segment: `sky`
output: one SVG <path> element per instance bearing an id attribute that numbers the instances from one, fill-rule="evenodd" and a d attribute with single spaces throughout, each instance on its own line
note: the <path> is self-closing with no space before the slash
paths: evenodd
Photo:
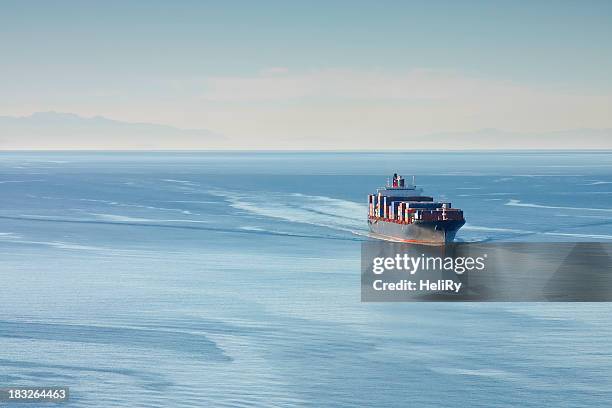
<path id="1" fill-rule="evenodd" d="M 68 112 L 86 117 L 102 116 L 119 121 L 161 124 L 186 129 L 206 129 L 227 139 L 229 148 L 373 148 L 388 140 L 403 147 L 417 146 L 425 136 L 440 134 L 467 134 L 487 129 L 533 135 L 588 129 L 612 129 L 612 2 L 608 1 L 259 1 L 0 1 L 0 116 L 26 116 L 36 112 Z"/>

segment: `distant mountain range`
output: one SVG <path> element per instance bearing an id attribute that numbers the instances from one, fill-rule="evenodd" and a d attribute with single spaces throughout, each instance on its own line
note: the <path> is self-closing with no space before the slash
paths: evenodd
<path id="1" fill-rule="evenodd" d="M 23 117 L 0 116 L 0 150 L 19 149 L 171 149 L 183 148 L 206 149 L 218 147 L 224 142 L 223 137 L 205 129 L 179 129 L 171 126 L 147 123 L 135 123 L 118 121 L 99 116 L 91 117 L 84 117 L 70 113 L 48 112 L 39 112 Z"/>
<path id="2" fill-rule="evenodd" d="M 70 113 L 46 112 L 38 112 L 28 116 L 20 117 L 0 116 L 0 150 L 23 149 L 39 150 L 104 149 L 112 150 L 215 149 L 241 149 L 241 140 L 232 140 L 206 129 L 182 129 L 170 126 L 148 123 L 133 123 L 114 120 L 99 116 L 85 117 Z M 426 149 L 437 150 L 494 149 L 612 149 L 612 129 L 576 129 L 551 132 L 531 133 L 512 132 L 496 129 L 484 129 L 462 132 L 445 132 L 389 138 L 389 145 L 401 150 Z M 345 150 L 368 149 L 370 145 L 361 140 L 354 140 L 354 146 L 341 146 Z M 326 149 L 330 145 L 323 142 L 320 147 L 313 143 L 316 139 L 311 139 L 308 145 L 310 149 Z M 260 140 L 262 147 L 274 145 L 274 141 Z M 298 139 L 294 141 L 297 149 L 302 141 Z M 257 148 L 251 139 L 248 144 Z M 377 149 L 389 150 L 382 146 Z M 324 141 L 328 141 L 334 138 L 328 137 Z"/>

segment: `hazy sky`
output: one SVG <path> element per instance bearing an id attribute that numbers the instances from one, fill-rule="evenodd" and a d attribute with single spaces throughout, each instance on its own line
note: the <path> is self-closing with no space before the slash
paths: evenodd
<path id="1" fill-rule="evenodd" d="M 358 147 L 404 137 L 408 146 L 426 133 L 467 132 L 487 128 L 536 133 L 586 128 L 612 128 L 612 1 L 483 1 L 414 2 L 404 1 L 198 1 L 38 2 L 0 0 L 0 115 L 27 115 L 36 111 L 72 112 L 85 116 L 100 115 L 119 120 L 165 124 L 183 128 L 205 128 L 228 137 L 239 147 Z"/>

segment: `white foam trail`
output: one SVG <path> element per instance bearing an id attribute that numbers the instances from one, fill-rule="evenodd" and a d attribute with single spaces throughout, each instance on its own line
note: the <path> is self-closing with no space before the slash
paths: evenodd
<path id="1" fill-rule="evenodd" d="M 549 232 L 545 232 L 544 235 L 561 236 L 576 238 L 597 239 L 612 240 L 612 235 L 598 234 L 589 234 L 567 233 L 561 233 Z"/>
<path id="2" fill-rule="evenodd" d="M 430 369 L 435 372 L 446 374 L 456 375 L 463 376 L 470 376 L 492 378 L 509 379 L 513 377 L 511 373 L 502 370 L 485 368 L 483 369 L 470 369 L 450 367 L 431 367 Z"/>
<path id="3" fill-rule="evenodd" d="M 186 180 L 168 179 L 163 179 L 161 180 L 166 182 L 173 183 L 174 183 L 192 186 L 197 186 L 197 184 L 192 182 L 193 181 Z"/>
<path id="4" fill-rule="evenodd" d="M 120 222 L 151 222 L 155 221 L 155 220 L 144 218 L 139 218 L 120 215 L 108 214 L 93 213 L 89 213 L 89 214 L 97 217 L 104 220 Z"/>
<path id="5" fill-rule="evenodd" d="M 28 214 L 19 214 L 20 217 L 23 217 L 27 219 L 36 220 L 45 220 L 49 219 L 52 220 L 56 220 L 58 216 L 54 215 L 48 215 Z M 82 218 L 74 217 L 62 217 L 62 220 L 71 221 L 78 221 L 82 220 Z"/>
<path id="6" fill-rule="evenodd" d="M 195 200 L 167 200 L 162 202 L 179 203 L 185 203 L 204 204 L 215 204 L 219 203 L 215 201 Z"/>
<path id="7" fill-rule="evenodd" d="M 480 226 L 473 225 L 469 224 L 465 224 L 462 228 L 464 230 L 476 231 L 491 232 L 504 232 L 509 233 L 526 234 L 530 234 L 537 233 L 534 231 L 516 229 L 500 228 Z"/>
<path id="8" fill-rule="evenodd" d="M 253 226 L 244 226 L 240 227 L 240 229 L 248 231 L 257 231 L 262 232 L 267 231 L 264 229 L 259 227 Z"/>
<path id="9" fill-rule="evenodd" d="M 119 205 L 119 203 L 114 201 L 104 200 L 94 199 L 80 198 L 79 201 L 93 202 L 109 204 L 110 205 Z M 51 198 L 53 197 L 48 197 Z"/>
<path id="10" fill-rule="evenodd" d="M 504 204 L 508 206 L 527 207 L 532 208 L 553 209 L 576 210 L 591 211 L 595 211 L 612 212 L 612 209 L 608 208 L 601 208 L 579 207 L 553 206 L 542 205 L 529 203 L 523 203 L 519 200 L 511 199 L 508 203 Z"/>
<path id="11" fill-rule="evenodd" d="M 113 253 L 125 255 L 138 254 L 142 250 L 121 249 L 80 244 L 71 242 L 59 241 L 40 241 L 27 239 L 18 234 L 7 232 L 9 233 L 4 232 L 0 234 L 0 242 L 22 245 L 33 245 L 44 246 L 58 249 L 67 250 L 90 251 L 94 251 L 108 253 Z"/>
<path id="12" fill-rule="evenodd" d="M 261 227 L 255 226 L 242 226 L 238 228 L 244 231 L 269 233 L 277 235 L 284 235 L 291 236 L 295 234 L 294 232 L 291 232 L 279 230 L 266 229 Z"/>
<path id="13" fill-rule="evenodd" d="M 111 214 L 95 213 L 89 213 L 87 214 L 92 215 L 104 220 L 112 221 L 117 222 L 147 222 L 160 223 L 175 222 L 198 223 L 208 223 L 208 221 L 200 220 L 178 219 L 157 219 L 143 218 L 133 217 L 122 215 Z"/>
<path id="14" fill-rule="evenodd" d="M 60 249 L 82 250 L 86 250 L 103 251 L 108 249 L 106 248 L 83 245 L 58 241 L 54 241 L 50 242 L 35 242 L 38 244 L 48 245 Z"/>
<path id="15" fill-rule="evenodd" d="M 168 179 L 162 179 L 162 181 L 172 182 L 179 183 L 190 183 L 190 181 L 184 180 Z"/>
<path id="16" fill-rule="evenodd" d="M 253 214 L 270 218 L 274 218 L 296 223 L 301 223 L 325 227 L 354 234 L 361 235 L 365 233 L 365 216 L 367 212 L 367 206 L 355 202 L 322 196 L 314 196 L 297 193 L 290 194 L 274 193 L 249 194 L 242 192 L 234 192 L 215 190 L 208 193 L 224 198 L 232 208 Z"/>
<path id="17" fill-rule="evenodd" d="M 465 230 L 472 231 L 495 232 L 513 233 L 520 234 L 539 234 L 553 236 L 561 236 L 577 238 L 595 239 L 599 239 L 612 240 L 612 235 L 600 234 L 590 234 L 572 233 L 550 232 L 541 232 L 525 230 L 516 229 L 496 228 L 490 227 L 476 226 L 467 224 L 462 228 Z"/>
<path id="18" fill-rule="evenodd" d="M 15 233 L 9 232 L 0 232 L 0 240 L 15 239 L 17 239 L 21 238 L 21 235 Z"/>
<path id="19" fill-rule="evenodd" d="M 24 240 L 21 236 L 15 235 L 9 239 L 2 239 L 3 241 L 8 242 L 15 244 L 38 245 L 47 246 L 59 249 L 79 250 L 102 251 L 107 251 L 111 249 L 107 248 L 77 244 L 60 241 L 42 241 Z"/>
<path id="20" fill-rule="evenodd" d="M 95 202 L 102 203 L 114 206 L 124 207 L 139 208 L 153 210 L 166 211 L 179 212 L 186 215 L 199 215 L 201 214 L 192 213 L 191 211 L 178 208 L 170 208 L 150 206 L 138 204 L 134 204 L 122 203 L 114 201 L 95 199 L 80 198 L 79 201 Z"/>
<path id="21" fill-rule="evenodd" d="M 198 220 L 178 219 L 164 219 L 160 220 L 156 219 L 155 222 L 174 222 L 193 223 L 209 223 L 209 221 L 202 220 Z"/>
<path id="22" fill-rule="evenodd" d="M 612 184 L 612 181 L 593 181 L 595 182 L 584 184 L 585 185 L 597 185 L 608 184 Z"/>
<path id="23" fill-rule="evenodd" d="M 466 197 L 475 196 L 500 196 L 515 195 L 518 193 L 508 192 L 493 192 L 491 193 L 473 193 L 469 194 L 463 193 L 465 194 L 459 194 L 458 196 Z"/>
<path id="24" fill-rule="evenodd" d="M 13 183 L 21 183 L 38 182 L 42 182 L 45 180 L 2 180 L 1 182 L 0 180 L 0 184 Z"/>

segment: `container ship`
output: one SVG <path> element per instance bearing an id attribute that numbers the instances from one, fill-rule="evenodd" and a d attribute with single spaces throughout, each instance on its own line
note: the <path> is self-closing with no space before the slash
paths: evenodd
<path id="1" fill-rule="evenodd" d="M 386 187 L 377 189 L 377 193 L 369 195 L 369 207 L 368 224 L 373 236 L 396 241 L 441 245 L 453 242 L 457 232 L 465 223 L 463 211 L 452 207 L 450 202 L 434 202 L 433 197 L 422 195 L 422 189 L 416 187 L 413 176 L 412 184 L 407 184 L 402 176 L 394 173 L 391 184 L 388 180 Z"/>

